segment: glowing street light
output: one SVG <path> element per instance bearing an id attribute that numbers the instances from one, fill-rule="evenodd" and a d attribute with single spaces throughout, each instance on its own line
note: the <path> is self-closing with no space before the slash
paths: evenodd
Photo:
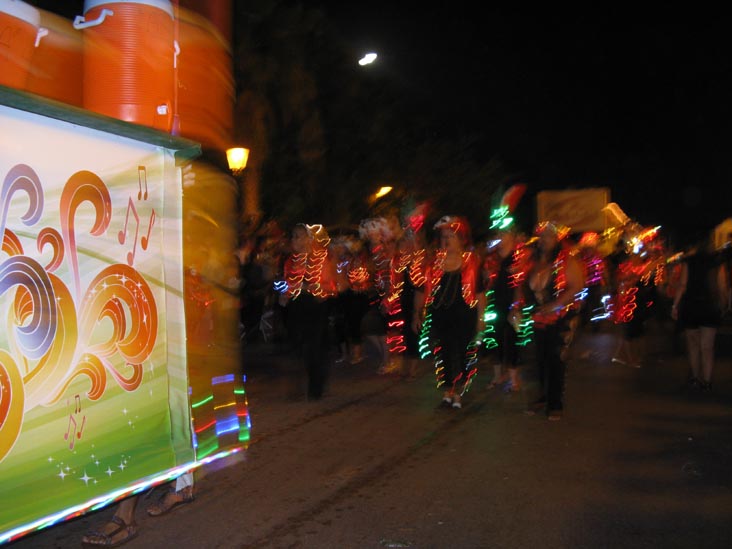
<path id="1" fill-rule="evenodd" d="M 240 147 L 232 148 L 226 150 L 227 160 L 229 168 L 235 176 L 241 175 L 247 164 L 249 153 L 249 149 Z"/>
<path id="2" fill-rule="evenodd" d="M 359 65 L 362 66 L 368 65 L 374 62 L 377 58 L 377 54 L 372 52 L 373 53 L 368 53 L 358 61 Z"/>
<path id="3" fill-rule="evenodd" d="M 392 191 L 394 187 L 388 186 L 382 186 L 375 194 L 373 198 L 378 199 L 386 195 Z"/>

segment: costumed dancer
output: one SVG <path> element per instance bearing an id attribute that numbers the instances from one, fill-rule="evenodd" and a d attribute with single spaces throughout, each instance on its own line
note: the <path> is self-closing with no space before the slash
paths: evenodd
<path id="1" fill-rule="evenodd" d="M 397 253 L 392 261 L 391 292 L 391 301 L 398 301 L 398 307 L 393 307 L 394 313 L 389 319 L 390 331 L 387 341 L 392 356 L 399 356 L 401 364 L 401 375 L 409 380 L 417 379 L 419 360 L 419 335 L 412 321 L 415 316 L 415 292 L 423 286 L 426 280 L 425 273 L 428 262 L 423 228 L 427 211 L 427 204 L 420 204 L 405 216 L 406 225 L 399 240 Z"/>
<path id="2" fill-rule="evenodd" d="M 511 215 L 526 189 L 525 184 L 515 184 L 503 194 L 499 205 L 491 214 L 491 227 L 495 232 L 495 237 L 491 242 L 483 264 L 483 280 L 486 288 L 485 329 L 483 340 L 487 352 L 493 355 L 493 378 L 487 387 L 490 389 L 501 386 L 508 381 L 507 391 L 518 392 L 521 386 L 518 369 L 518 334 L 521 311 L 516 300 L 517 287 L 522 270 L 520 263 L 523 256 L 518 245 L 519 241 Z"/>
<path id="3" fill-rule="evenodd" d="M 345 307 L 346 323 L 346 330 L 349 347 L 349 360 L 352 365 L 361 363 L 364 359 L 362 339 L 362 322 L 369 309 L 375 289 L 369 255 L 361 238 L 353 238 L 348 241 L 348 252 L 349 260 L 347 266 L 348 289 L 346 293 Z"/>
<path id="4" fill-rule="evenodd" d="M 608 275 L 604 259 L 598 250 L 599 236 L 596 232 L 585 232 L 578 243 L 579 251 L 579 256 L 583 263 L 585 274 L 585 281 L 586 295 L 582 307 L 582 317 L 583 325 L 586 326 L 593 321 L 592 331 L 598 331 L 596 320 L 604 318 L 603 297 L 609 286 Z"/>
<path id="5" fill-rule="evenodd" d="M 377 372 L 381 374 L 391 373 L 396 367 L 390 360 L 389 347 L 387 343 L 388 318 L 393 312 L 390 308 L 389 297 L 391 289 L 391 280 L 392 262 L 396 249 L 396 240 L 393 230 L 393 224 L 389 224 L 386 218 L 380 217 L 363 220 L 359 229 L 361 238 L 367 241 L 369 252 L 369 259 L 370 275 L 373 282 L 371 289 L 369 308 L 364 317 L 363 326 L 363 332 L 366 338 L 376 350 L 379 364 Z"/>
<path id="6" fill-rule="evenodd" d="M 454 408 L 462 408 L 462 397 L 469 388 L 476 371 L 477 353 L 484 327 L 483 315 L 485 304 L 485 297 L 481 286 L 479 261 L 471 246 L 470 227 L 464 218 L 453 216 L 444 216 L 434 226 L 439 232 L 439 248 L 427 271 L 424 289 L 415 292 L 415 327 L 423 328 L 423 337 L 427 338 L 429 351 L 434 355 L 438 388 L 443 388 L 442 404 Z"/>
<path id="7" fill-rule="evenodd" d="M 539 383 L 540 395 L 530 406 L 528 412 L 532 414 L 544 410 L 550 420 L 558 420 L 562 418 L 564 406 L 564 390 L 566 365 L 563 358 L 566 336 L 570 329 L 570 321 L 580 307 L 579 297 L 584 283 L 583 269 L 580 262 L 569 249 L 562 246 L 561 240 L 569 233 L 568 229 L 551 222 L 540 222 L 534 231 L 538 238 L 534 256 L 527 274 L 523 292 L 525 299 L 534 305 L 533 314 L 537 378 Z"/>
<path id="8" fill-rule="evenodd" d="M 328 251 L 329 238 L 326 231 L 322 225 L 311 225 L 299 224 L 294 227 L 292 234 L 292 254 L 286 259 L 284 267 L 284 280 L 280 287 L 280 304 L 288 309 L 289 332 L 297 349 L 300 351 L 308 377 L 308 398 L 316 401 L 322 397 L 328 377 L 327 351 L 328 347 L 328 317 L 330 305 L 329 300 L 337 294 L 335 265 Z"/>
<path id="9" fill-rule="evenodd" d="M 638 229 L 632 229 L 627 240 L 627 258 L 619 264 L 617 271 L 617 289 L 613 308 L 614 322 L 622 326 L 622 335 L 612 362 L 641 368 L 644 356 L 644 345 L 645 325 L 656 298 L 656 288 L 663 273 L 663 262 L 649 254 L 647 249 L 649 240 L 655 237 L 656 229 L 649 229 L 630 236 L 631 232 Z"/>

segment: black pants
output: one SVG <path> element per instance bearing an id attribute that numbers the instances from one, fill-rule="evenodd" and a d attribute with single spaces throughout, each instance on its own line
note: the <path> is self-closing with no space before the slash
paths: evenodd
<path id="1" fill-rule="evenodd" d="M 518 356 L 517 335 L 515 331 L 508 320 L 508 312 L 502 311 L 496 319 L 495 326 L 495 338 L 498 345 L 495 351 L 496 357 L 500 364 L 513 368 L 517 367 L 519 358 Z"/>
<path id="2" fill-rule="evenodd" d="M 545 326 L 535 328 L 534 336 L 538 379 L 542 399 L 546 402 L 547 412 L 563 409 L 563 399 L 566 365 L 561 359 L 561 351 L 563 343 L 562 334 L 563 324 Z"/>
<path id="3" fill-rule="evenodd" d="M 436 358 L 443 369 L 438 373 L 438 381 L 444 381 L 447 388 L 452 388 L 461 377 L 465 377 L 468 372 L 468 362 L 467 357 L 468 347 L 474 337 L 477 318 L 477 309 L 472 309 L 461 300 L 447 308 L 433 311 L 433 320 L 432 333 L 440 348 Z"/>
<path id="4" fill-rule="evenodd" d="M 319 300 L 307 293 L 303 293 L 288 304 L 288 319 L 290 323 L 290 332 L 295 349 L 300 352 L 308 377 L 308 397 L 314 399 L 318 399 L 322 397 L 328 377 L 329 367 L 327 358 L 328 340 L 328 320 L 329 306 L 328 302 Z"/>
<path id="5" fill-rule="evenodd" d="M 345 325 L 346 337 L 349 343 L 354 344 L 361 344 L 362 340 L 362 322 L 364 317 L 369 309 L 369 296 L 364 293 L 354 292 L 349 289 L 342 296 L 345 318 Z"/>

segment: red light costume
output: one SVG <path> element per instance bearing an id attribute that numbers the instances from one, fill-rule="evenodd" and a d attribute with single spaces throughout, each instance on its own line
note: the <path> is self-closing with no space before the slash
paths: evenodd
<path id="1" fill-rule="evenodd" d="M 422 336 L 430 339 L 430 351 L 435 357 L 435 368 L 438 387 L 447 384 L 454 390 L 462 383 L 460 394 L 464 393 L 469 387 L 473 377 L 477 372 L 475 365 L 477 358 L 477 350 L 473 340 L 465 350 L 464 367 L 456 372 L 452 379 L 447 379 L 442 365 L 443 361 L 441 354 L 442 348 L 439 341 L 430 333 L 432 329 L 429 317 L 441 284 L 445 271 L 444 267 L 446 255 L 446 250 L 438 250 L 434 260 L 427 270 L 425 278 L 425 308 L 426 312 L 423 332 L 427 332 Z M 479 303 L 478 296 L 478 285 L 480 264 L 474 252 L 463 252 L 460 271 L 462 300 L 471 309 L 475 309 Z"/>

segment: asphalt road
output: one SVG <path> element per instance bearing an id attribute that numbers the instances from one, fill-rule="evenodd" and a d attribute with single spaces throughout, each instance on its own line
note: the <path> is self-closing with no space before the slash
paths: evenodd
<path id="1" fill-rule="evenodd" d="M 331 387 L 322 402 L 307 402 L 298 365 L 266 345 L 248 349 L 249 395 L 254 440 L 245 454 L 233 462 L 216 464 L 196 475 L 196 501 L 154 520 L 138 509 L 139 536 L 124 547 L 231 548 L 574 548 L 727 548 L 732 546 L 732 347 L 728 333 L 718 336 L 719 355 L 712 393 L 704 394 L 683 390 L 687 364 L 669 325 L 649 325 L 647 361 L 641 370 L 610 363 L 617 338 L 611 326 L 596 334 L 585 333 L 575 342 L 568 372 L 565 415 L 561 423 L 523 414 L 533 381 L 529 364 L 524 368 L 525 390 L 515 395 L 485 388 L 491 376 L 486 367 L 458 411 L 441 409 L 429 363 L 422 364 L 422 374 L 415 383 L 376 374 L 374 362 L 333 367 Z M 82 534 L 112 516 L 110 508 L 10 543 L 13 549 L 79 547 Z M 142 505 L 160 495 L 154 491 Z"/>

